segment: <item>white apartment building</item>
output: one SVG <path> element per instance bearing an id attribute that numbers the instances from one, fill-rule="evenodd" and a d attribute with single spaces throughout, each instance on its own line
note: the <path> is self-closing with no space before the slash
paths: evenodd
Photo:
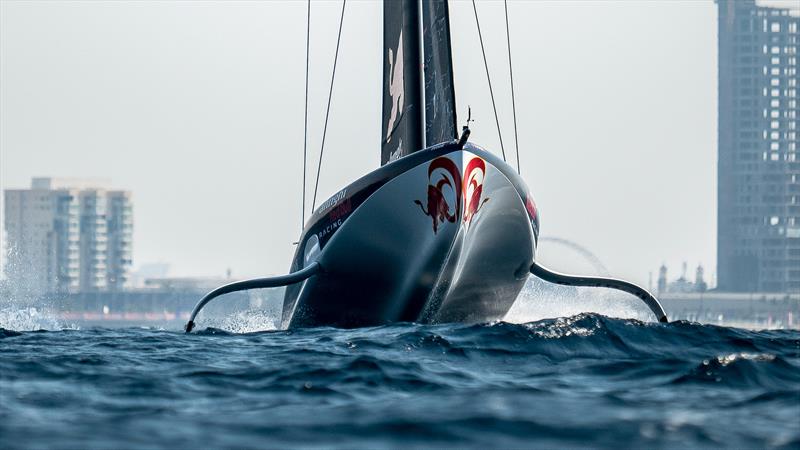
<path id="1" fill-rule="evenodd" d="M 5 268 L 7 278 L 16 286 L 32 295 L 54 292 L 116 290 L 127 287 L 132 260 L 132 206 L 130 193 L 126 191 L 108 190 L 108 182 L 103 180 L 34 178 L 30 189 L 10 189 L 5 191 L 5 228 L 8 253 Z"/>

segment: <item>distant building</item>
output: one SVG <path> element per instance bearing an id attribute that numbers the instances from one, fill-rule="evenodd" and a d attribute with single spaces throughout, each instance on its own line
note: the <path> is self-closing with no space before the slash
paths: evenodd
<path id="1" fill-rule="evenodd" d="M 669 283 L 667 288 L 667 292 L 674 293 L 685 293 L 694 292 L 695 290 L 694 284 L 690 282 L 687 276 L 687 263 L 683 261 L 681 276 L 673 282 Z"/>
<path id="2" fill-rule="evenodd" d="M 170 271 L 170 264 L 163 262 L 157 262 L 151 263 L 140 264 L 136 270 L 131 273 L 131 284 L 133 288 L 141 288 L 145 287 L 145 284 L 148 279 L 161 278 L 167 278 Z"/>
<path id="3" fill-rule="evenodd" d="M 795 10 L 766 7 L 751 0 L 718 0 L 718 49 L 719 57 L 718 78 L 718 249 L 717 288 L 722 291 L 737 292 L 800 292 L 800 162 L 797 157 L 798 131 L 798 17 Z"/>
<path id="4" fill-rule="evenodd" d="M 702 265 L 698 265 L 696 269 L 695 275 L 694 290 L 696 292 L 705 292 L 707 289 L 707 284 L 704 279 L 704 269 Z"/>
<path id="5" fill-rule="evenodd" d="M 682 265 L 682 272 L 680 277 L 669 283 L 667 278 L 668 268 L 663 263 L 659 270 L 658 287 L 658 294 L 663 295 L 668 293 L 672 294 L 681 293 L 679 294 L 700 293 L 707 291 L 708 286 L 704 279 L 704 270 L 702 265 L 698 265 L 695 271 L 695 278 L 694 282 L 690 281 L 687 273 L 688 267 L 685 261 Z"/>
<path id="6" fill-rule="evenodd" d="M 668 270 L 665 264 L 661 264 L 663 265 L 659 268 L 659 274 L 657 284 L 657 292 L 660 294 L 667 292 L 667 272 Z"/>
<path id="7" fill-rule="evenodd" d="M 132 256 L 132 206 L 130 192 L 107 190 L 107 181 L 46 178 L 34 178 L 30 189 L 11 189 L 5 191 L 5 229 L 7 234 L 8 256 L 5 266 L 6 276 L 15 285 L 33 295 L 52 292 L 113 290 L 119 290 L 128 285 Z"/>
<path id="8" fill-rule="evenodd" d="M 130 285 L 130 276 L 132 261 L 132 229 L 133 223 L 131 193 L 127 191 L 114 190 L 107 192 L 106 201 L 106 219 L 107 249 L 106 253 L 107 277 L 107 287 L 112 290 L 119 290 Z"/>

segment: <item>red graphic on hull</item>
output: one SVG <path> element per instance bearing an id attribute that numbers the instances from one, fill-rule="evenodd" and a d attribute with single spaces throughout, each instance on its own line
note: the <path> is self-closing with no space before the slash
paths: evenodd
<path id="1" fill-rule="evenodd" d="M 432 223 L 434 234 L 438 231 L 438 226 L 446 221 L 452 223 L 463 213 L 462 219 L 467 225 L 487 199 L 481 200 L 483 183 L 485 175 L 485 163 L 480 157 L 474 157 L 468 162 L 462 181 L 457 165 L 447 157 L 439 157 L 431 162 L 428 171 L 429 181 L 426 206 L 419 200 L 415 200 L 424 214 L 432 218 Z M 451 207 L 443 191 L 448 186 L 455 195 L 454 211 L 451 212 Z M 437 174 L 441 177 L 437 181 L 433 180 Z"/>
<path id="2" fill-rule="evenodd" d="M 486 172 L 484 160 L 478 157 L 474 157 L 469 162 L 464 172 L 464 180 L 463 184 L 464 190 L 464 215 L 463 219 L 465 224 L 468 224 L 472 218 L 478 211 L 481 207 L 488 199 L 481 200 L 483 184 Z"/>
<path id="3" fill-rule="evenodd" d="M 529 193 L 526 200 L 526 209 L 528 213 L 531 220 L 534 221 L 538 222 L 537 211 L 536 205 L 535 204 L 530 194 L 531 193 Z"/>
<path id="4" fill-rule="evenodd" d="M 428 171 L 429 181 L 427 197 L 427 212 L 421 201 L 415 199 L 415 203 L 419 205 L 423 213 L 431 217 L 433 222 L 433 230 L 435 234 L 438 230 L 439 224 L 448 221 L 453 223 L 460 213 L 461 197 L 461 180 L 458 168 L 452 160 L 444 157 L 438 157 L 430 163 Z M 451 214 L 449 205 L 442 190 L 445 186 L 449 186 L 455 193 L 455 211 Z M 434 182 L 433 177 L 435 172 L 442 176 L 438 181 Z"/>

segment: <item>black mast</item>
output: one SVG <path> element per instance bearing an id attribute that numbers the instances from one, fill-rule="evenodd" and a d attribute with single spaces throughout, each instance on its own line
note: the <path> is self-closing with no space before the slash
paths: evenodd
<path id="1" fill-rule="evenodd" d="M 381 159 L 382 165 L 423 148 L 424 145 L 422 131 L 423 122 L 421 73 L 420 17 L 418 0 L 386 0 L 384 4 L 384 37 L 382 140 Z"/>
<path id="2" fill-rule="evenodd" d="M 424 60 L 425 130 L 426 140 L 425 146 L 428 146 L 458 138 L 457 130 L 455 101 L 448 4 L 447 0 L 422 0 Z"/>
<path id="3" fill-rule="evenodd" d="M 457 138 L 452 62 L 450 42 L 448 7 L 446 0 L 385 0 L 384 5 L 384 51 L 382 137 L 381 161 L 382 165 L 431 145 Z M 425 57 L 421 57 L 423 49 Z"/>

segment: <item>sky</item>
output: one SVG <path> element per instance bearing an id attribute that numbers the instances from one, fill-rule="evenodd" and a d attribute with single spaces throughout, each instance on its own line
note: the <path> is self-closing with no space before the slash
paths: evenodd
<path id="1" fill-rule="evenodd" d="M 32 176 L 110 177 L 114 186 L 134 192 L 134 267 L 156 262 L 169 262 L 172 276 L 222 276 L 229 267 L 236 277 L 286 273 L 301 226 L 301 210 L 306 3 L 301 1 L 243 2 L 5 2 L 0 2 L 0 189 L 28 187 Z M 665 262 L 676 277 L 683 261 L 704 265 L 713 278 L 716 261 L 716 98 L 717 94 L 716 7 L 713 1 L 508 1 L 522 173 L 541 212 L 541 235 L 569 239 L 591 250 L 614 275 L 642 283 Z M 318 196 L 322 200 L 379 165 L 382 60 L 381 3 L 352 0 L 347 3 Z M 455 0 L 450 5 L 459 125 L 465 123 L 468 104 L 473 114 L 471 141 L 498 153 L 500 149 L 471 2 Z M 309 113 L 309 191 L 319 153 L 341 2 L 312 2 Z M 513 151 L 514 141 L 503 2 L 481 0 L 477 3 L 506 151 Z M 562 272 L 584 268 L 570 249 L 543 244 L 539 260 Z"/>

